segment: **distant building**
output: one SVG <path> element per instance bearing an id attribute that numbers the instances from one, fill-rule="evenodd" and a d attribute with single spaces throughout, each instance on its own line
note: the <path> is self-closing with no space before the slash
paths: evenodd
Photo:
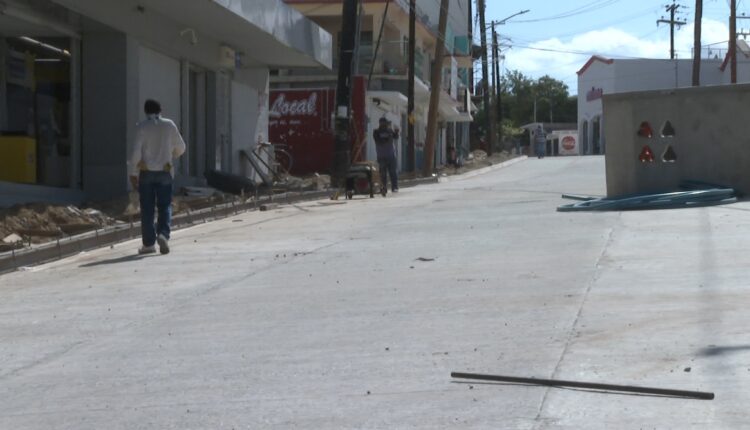
<path id="1" fill-rule="evenodd" d="M 399 169 L 404 171 L 410 158 L 407 142 L 408 34 L 409 0 L 370 0 L 362 3 L 362 20 L 360 25 L 359 48 L 355 61 L 352 107 L 355 135 L 364 143 L 360 151 L 355 145 L 355 155 L 370 160 L 376 157 L 372 132 L 381 117 L 385 117 L 403 131 L 397 145 Z M 302 174 L 325 170 L 332 158 L 333 126 L 331 119 L 337 77 L 338 51 L 334 51 L 334 70 L 303 68 L 281 69 L 271 77 L 271 104 L 280 106 L 303 103 L 316 104 L 321 116 L 306 115 L 297 111 L 273 112 L 270 141 L 289 145 L 295 160 L 294 173 Z M 471 109 L 469 86 L 472 75 L 469 2 L 451 1 L 446 36 L 442 41 L 446 46 L 439 109 L 439 131 L 435 148 L 436 165 L 446 164 L 449 148 L 453 146 L 468 152 L 470 135 Z M 424 156 L 431 71 L 436 43 L 441 41 L 437 36 L 439 1 L 417 0 L 417 10 L 415 84 L 415 165 L 421 167 Z M 284 0 L 337 38 L 342 26 L 341 18 L 342 0 Z M 382 39 L 376 55 L 381 23 L 383 27 Z M 372 80 L 367 81 L 372 71 Z"/>
<path id="2" fill-rule="evenodd" d="M 692 85 L 692 59 L 610 59 L 599 56 L 592 56 L 578 72 L 578 129 L 580 154 L 604 154 L 606 146 L 604 138 L 602 96 L 609 94 L 688 87 Z M 726 84 L 731 83 L 727 58 L 702 59 L 701 68 L 701 86 Z M 738 83 L 750 82 L 750 47 L 742 40 L 738 40 Z"/>
<path id="3" fill-rule="evenodd" d="M 248 150 L 268 135 L 269 70 L 285 67 L 313 67 L 330 70 L 332 64 L 333 36 L 280 0 L 152 0 L 140 2 L 116 0 L 1 0 L 0 5 L 0 206 L 35 201 L 68 202 L 109 199 L 127 193 L 126 161 L 136 122 L 143 118 L 143 102 L 150 97 L 162 102 L 164 114 L 176 122 L 188 145 L 187 152 L 177 167 L 177 184 L 202 183 L 204 171 L 214 169 L 234 173 L 244 173 L 239 150 Z"/>

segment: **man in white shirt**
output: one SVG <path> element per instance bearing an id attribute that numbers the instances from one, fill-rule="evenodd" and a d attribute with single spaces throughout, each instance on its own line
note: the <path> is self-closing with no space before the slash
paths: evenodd
<path id="1" fill-rule="evenodd" d="M 169 254 L 169 246 L 174 167 L 172 162 L 185 152 L 186 146 L 174 122 L 161 116 L 161 106 L 156 100 L 146 100 L 144 109 L 148 118 L 137 125 L 133 151 L 129 161 L 130 180 L 133 188 L 138 190 L 140 197 L 142 239 L 143 246 L 139 250 L 139 254 L 150 254 L 156 252 L 155 243 L 159 244 L 160 254 Z M 158 209 L 158 221 L 154 225 L 154 210 Z"/>

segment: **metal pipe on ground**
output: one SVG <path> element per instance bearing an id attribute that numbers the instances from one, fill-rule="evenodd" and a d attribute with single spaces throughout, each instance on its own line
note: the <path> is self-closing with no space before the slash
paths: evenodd
<path id="1" fill-rule="evenodd" d="M 453 372 L 450 377 L 461 379 L 468 379 L 488 381 L 535 385 L 565 388 L 575 388 L 615 392 L 622 392 L 662 396 L 676 397 L 703 400 L 713 400 L 715 396 L 713 392 L 692 391 L 635 386 L 572 381 L 561 380 L 518 377 L 495 375 L 480 374 Z"/>

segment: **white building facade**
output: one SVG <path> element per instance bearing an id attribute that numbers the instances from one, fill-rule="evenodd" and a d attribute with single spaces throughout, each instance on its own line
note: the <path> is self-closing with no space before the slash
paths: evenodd
<path id="1" fill-rule="evenodd" d="M 609 94 L 688 87 L 692 85 L 692 59 L 661 60 L 657 59 L 609 59 L 594 55 L 578 72 L 578 128 L 580 155 L 603 154 L 606 148 L 603 130 L 605 120 L 602 106 L 602 96 Z M 703 59 L 701 65 L 700 86 L 728 84 L 730 81 L 728 63 L 719 59 Z M 745 51 L 745 45 L 740 44 L 738 59 L 738 82 L 750 82 L 750 58 Z"/>

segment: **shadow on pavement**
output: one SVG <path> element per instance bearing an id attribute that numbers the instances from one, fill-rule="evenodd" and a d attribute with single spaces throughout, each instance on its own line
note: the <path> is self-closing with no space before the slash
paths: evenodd
<path id="1" fill-rule="evenodd" d="M 734 346 L 711 346 L 704 348 L 700 349 L 698 353 L 699 356 L 708 357 L 722 355 L 732 353 L 736 353 L 746 351 L 750 351 L 750 345 L 736 345 Z"/>
<path id="2" fill-rule="evenodd" d="M 157 255 L 152 254 L 148 255 L 139 255 L 131 255 L 110 259 L 106 260 L 102 260 L 80 265 L 79 268 L 90 267 L 94 267 L 103 265 L 107 265 L 124 263 L 141 260 L 145 258 L 153 257 Z"/>

